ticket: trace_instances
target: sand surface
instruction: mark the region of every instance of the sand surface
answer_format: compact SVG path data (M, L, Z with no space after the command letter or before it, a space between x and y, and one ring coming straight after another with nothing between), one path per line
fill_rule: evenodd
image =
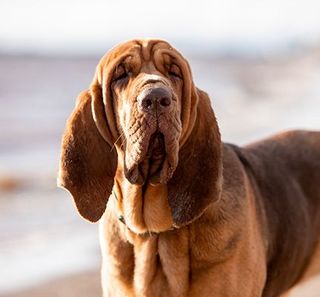
M102 295L100 287L99 275L97 271L90 271L75 275L71 275L58 279L46 282L34 288L28 289L21 292L10 294L4 295L0 295L2 297L63 297L98 297Z

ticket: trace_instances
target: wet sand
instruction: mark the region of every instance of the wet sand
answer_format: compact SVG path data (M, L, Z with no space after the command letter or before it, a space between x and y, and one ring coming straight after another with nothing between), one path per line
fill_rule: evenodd
M12 294L4 295L0 295L0 297L65 297L98 297L102 296L102 292L100 286L99 274L98 271L88 271L90 272L81 273L76 275L72 275L45 283L34 288L25 290L23 292L19 292Z

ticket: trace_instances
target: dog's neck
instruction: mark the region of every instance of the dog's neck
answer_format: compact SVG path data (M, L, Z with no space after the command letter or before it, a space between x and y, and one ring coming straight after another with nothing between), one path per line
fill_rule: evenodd
M114 211L116 211L116 215L125 226L133 232L137 234L150 234L157 233L169 230L173 228L173 222L170 207L169 209L167 185L160 184L154 185L149 183L145 185L139 185L131 184L125 177L122 170L118 170L116 176L112 195L116 206Z

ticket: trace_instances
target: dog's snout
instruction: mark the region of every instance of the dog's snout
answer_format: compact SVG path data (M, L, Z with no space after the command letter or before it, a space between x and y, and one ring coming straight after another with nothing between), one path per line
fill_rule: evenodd
M162 87L157 87L155 88L150 88L143 91L138 98L138 103L143 111L145 112L149 112L164 111L169 108L172 102L172 95L170 91L166 88Z

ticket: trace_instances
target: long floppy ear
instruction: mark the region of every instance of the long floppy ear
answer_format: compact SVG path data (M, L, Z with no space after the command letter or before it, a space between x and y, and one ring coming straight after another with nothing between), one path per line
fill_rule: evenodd
M84 91L78 96L76 107L67 122L62 141L61 155L58 182L58 186L64 188L70 192L73 198L77 208L82 217L92 222L98 221L104 212L106 207L107 202L112 190L117 162L117 156L115 151L110 146L111 141L105 138L110 136L106 133L102 136L96 125L92 110L92 99L89 91ZM103 117L102 113L98 116Z
M193 87L192 96L198 96L197 110L196 119L191 133L186 142L180 150L179 155L179 164L172 178L168 183L168 198L175 226L182 226L199 217L210 204L220 199L222 183L222 169L221 140L219 130L214 113L211 107L210 100L206 93Z

